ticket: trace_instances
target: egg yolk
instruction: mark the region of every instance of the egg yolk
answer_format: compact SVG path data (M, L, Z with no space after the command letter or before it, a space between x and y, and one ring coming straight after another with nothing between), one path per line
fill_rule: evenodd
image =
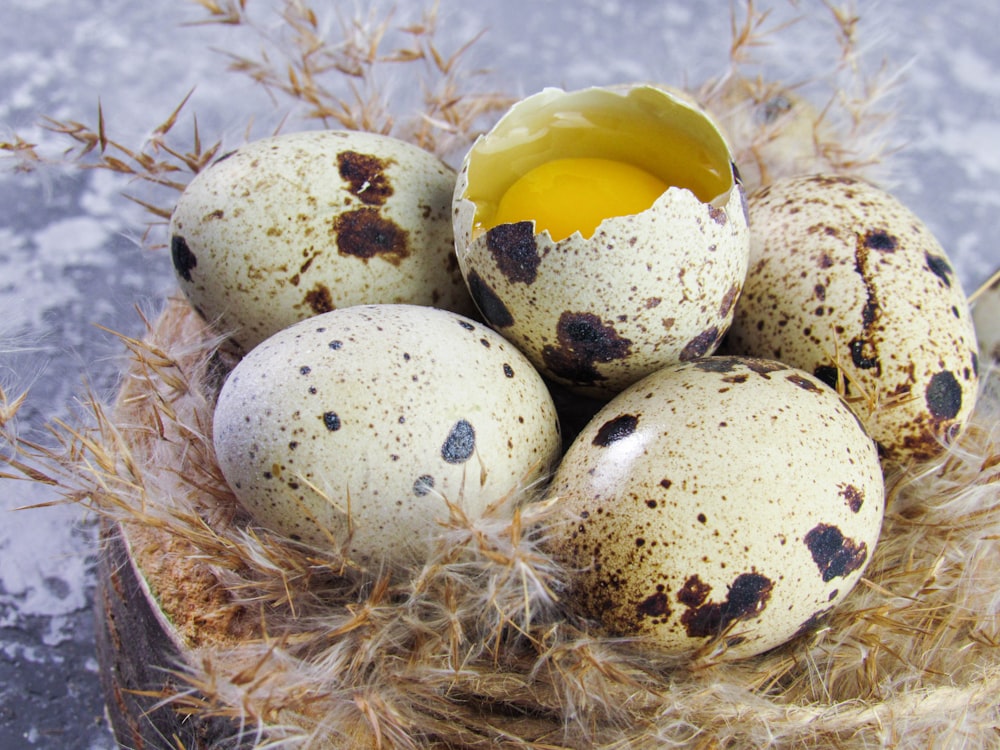
M585 237L590 237L602 220L610 217L633 215L648 209L668 187L666 183L643 169L623 162L601 158L581 157L556 159L544 163L527 172L514 182L501 198L491 226L534 220L536 234L548 229L553 240L560 241L578 230Z

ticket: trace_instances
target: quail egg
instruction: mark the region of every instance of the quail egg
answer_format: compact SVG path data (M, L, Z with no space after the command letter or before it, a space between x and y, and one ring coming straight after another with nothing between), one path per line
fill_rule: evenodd
M556 411L542 379L515 347L487 327L455 313L423 306L382 304L342 308L296 323L266 339L242 359L224 383L215 410L214 445L223 475L242 504L260 525L314 546L333 548L361 564L412 563L426 555L454 506L471 519L508 510L521 489L547 473L561 449Z
M1000 365L1000 269L990 279L974 292L971 298L973 318L979 346L980 356L986 365L992 364Z
M742 188L726 142L713 121L686 98L649 85L573 90L546 89L517 103L466 155L455 189L454 223L458 260L465 280L482 315L499 332L518 346L544 375L585 395L606 398L661 366L713 352L729 325L746 271L749 235Z
M663 368L615 396L578 435L558 467L547 495L561 513L548 529L547 548L566 571L566 602L576 613L595 620L611 635L639 638L668 654L683 655L722 651L727 659L754 655L781 644L812 625L846 596L861 576L877 543L884 511L884 484L875 444L838 394L809 374L772 360L714 356Z
M456 173L433 155L403 141L379 134L348 131L305 131L256 140L223 157L195 177L181 195L170 222L172 260L180 286L198 313L230 336L230 348L245 352L276 331L306 317L358 303L413 303L470 313L474 310L454 257L450 209Z
M881 448L886 461L896 463L932 458L960 432L971 413L977 389L977 344L968 302L944 250L926 226L893 196L866 182L846 176L811 175L780 180L750 195L749 204L753 229L750 268L725 347L725 352L777 359L805 370L842 391Z

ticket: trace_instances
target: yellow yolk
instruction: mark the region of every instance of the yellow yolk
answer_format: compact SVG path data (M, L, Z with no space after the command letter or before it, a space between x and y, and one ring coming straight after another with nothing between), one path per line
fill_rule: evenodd
M539 165L516 180L501 198L491 226L516 222L534 220L536 234L548 229L553 240L558 241L579 230L584 237L590 237L602 220L610 217L633 215L648 209L669 185L639 167L610 159L581 157L556 159Z

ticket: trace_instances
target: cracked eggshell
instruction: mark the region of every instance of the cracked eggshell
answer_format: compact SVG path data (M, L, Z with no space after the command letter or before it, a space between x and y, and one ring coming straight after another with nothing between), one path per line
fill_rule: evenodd
M579 614L599 621L612 635L643 638L668 654L687 655L725 649L725 659L761 653L807 630L849 593L869 563L880 532L884 506L884 483L874 443L838 395L809 374L773 361L717 355L662 369L617 395L598 413L567 450L548 491L563 520L550 527L547 547L568 573L565 601Z
M750 217L753 228L750 269L726 344L725 352L778 359L810 372L834 388L843 381L847 399L879 445L886 461L896 463L932 458L960 432L972 411L977 391L977 344L968 302L944 250L924 224L894 197L866 182L847 177L816 175L780 180L749 196Z
M431 305L468 314L474 309L455 261L450 211L456 173L435 156L409 143L383 135L350 131L306 131L256 140L223 157L195 177L181 195L170 222L172 259L180 286L196 311L230 337L230 346L245 353L271 334L306 317L355 304L404 303Z
M290 326L261 343L238 364L224 384L215 410L214 443L222 473L243 505L260 525L315 546L333 547L362 563L420 561L449 517L449 502L475 520L496 504L500 511L518 498L518 490L546 473L558 456L560 441L556 412L541 377L512 345L484 326L452 312L411 305L371 305L336 310Z
M455 189L454 222L458 260L470 292L484 318L499 332L517 345L544 375L585 395L606 398L661 366L713 352L730 324L747 268L749 237L743 190L724 139L708 116L687 100L650 85L568 92L549 88L516 104L466 155ZM645 212L605 219L588 239L577 232L556 243L547 231L535 235L533 221L504 224L485 230L501 196L519 176L551 158L598 156L639 165L671 185Z

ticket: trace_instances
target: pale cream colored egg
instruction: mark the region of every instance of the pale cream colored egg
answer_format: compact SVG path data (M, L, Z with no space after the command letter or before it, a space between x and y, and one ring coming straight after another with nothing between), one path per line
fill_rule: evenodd
M977 345L969 305L947 255L928 228L893 196L866 182L847 177L816 175L780 180L749 196L752 237L750 268L725 347L725 352L777 359L807 371L834 387L839 387L880 446L885 460L895 463L932 458L961 431L972 410L977 392Z
M749 192L784 177L822 171L831 166L827 149L836 142L835 134L821 112L802 96L778 83L732 75L702 94L707 98L706 106L716 118L733 150L745 188Z
M716 356L667 367L643 379L612 399L577 437L562 460L547 494L559 512L548 531L547 548L567 573L566 603L578 614L597 620L610 635L644 638L648 644L670 654L723 653L724 658L746 657L770 649L807 630L843 599L861 577L878 540L884 508L884 484L875 445L858 420L836 393L807 373L774 361Z
M377 134L351 131L307 131L256 140L223 157L195 177L181 195L170 222L172 258L181 289L201 315L230 337L231 347L244 352L277 331L301 319L336 308L369 303L427 304L468 314L474 309L454 258L450 208L456 173L435 156L401 140Z
M455 243L462 272L482 315L494 328L520 348L544 375L583 394L605 398L664 365L712 353L727 329L745 277L749 240L743 192L726 143L713 121L687 99L650 85L565 91L549 88L516 104L467 154L456 185L454 208ZM645 200L626 205L623 196L636 196L649 185ZM520 200L527 180L534 201Z
M982 363L987 366L991 364L1000 365L1000 269L992 277L973 293L970 299L972 303L972 312Z
M419 562L431 549L451 515L450 503L474 520L488 512L507 513L523 488L547 473L561 450L557 414L542 379L515 347L487 327L452 312L414 305L369 305L339 309L292 325L267 339L246 355L225 382L215 410L214 443L221 470L237 496L259 525L316 546L335 549L363 564Z

